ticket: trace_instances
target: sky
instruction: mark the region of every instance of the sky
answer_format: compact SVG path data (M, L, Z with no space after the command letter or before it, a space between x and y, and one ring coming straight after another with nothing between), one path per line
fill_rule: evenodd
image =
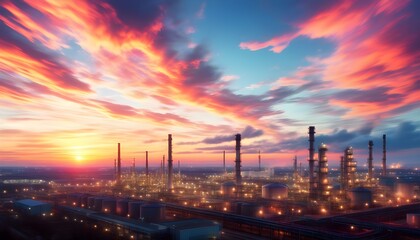
M234 134L242 133L242 166L249 167L258 165L258 150L262 155L262 166L290 166L295 155L305 168L308 155L308 126L316 126L316 146L325 142L329 149L327 155L331 166L336 166L346 146L353 146L358 166L366 166L368 140L374 140L374 166L379 168L382 156L382 134L387 134L388 166L420 167L420 33L420 1L399 0L283 1L245 1L228 0L222 1L188 0L184 1L148 0L107 1L83 0L66 1L56 0L1 0L0 6L0 166L113 166L119 141L122 146L122 164L128 167L134 157L140 167L148 150L151 166L159 166L163 155L167 154L167 136L173 134L174 161L181 161L182 166L221 166L223 150L227 153L227 166L234 166Z

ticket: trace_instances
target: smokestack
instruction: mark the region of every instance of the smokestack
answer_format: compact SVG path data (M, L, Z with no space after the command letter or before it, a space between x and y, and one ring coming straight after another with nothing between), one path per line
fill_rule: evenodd
M118 143L118 155L117 170L117 181L120 182L121 180L121 156L120 147L120 143Z
M223 169L226 174L226 162L225 159L226 161L225 156L225 151L223 151Z
M146 176L149 176L149 171L148 156L148 151L146 151Z
M341 190L344 190L345 188L345 171L344 160L344 156L341 156L340 159L340 180Z
M236 184L238 185L237 189L241 184L241 164L241 157L240 153L241 143L241 134L237 134L235 135L236 147L236 157L235 162Z
M294 180L296 181L298 177L298 172L297 161L297 157L295 154L293 166L294 166L294 178L295 178Z
M168 191L171 191L173 188L172 179L173 181L173 167L172 150L172 134L168 134L168 183L167 187Z
M180 167L180 160L178 160L178 172L179 176L181 176Z
M313 199L314 198L316 198L316 185L315 187L316 182L315 175L314 176L315 166L314 151L315 131L315 127L310 125L309 130L309 161L309 197Z
M386 134L383 134L383 152L382 167L382 175L385 176L387 175L386 160Z
M373 152L372 154L373 145L374 145L372 140L371 139L368 143L369 152L368 163L368 181L371 181L373 177Z
M261 171L261 156L260 149L258 153L259 155L258 154L259 167L259 171Z

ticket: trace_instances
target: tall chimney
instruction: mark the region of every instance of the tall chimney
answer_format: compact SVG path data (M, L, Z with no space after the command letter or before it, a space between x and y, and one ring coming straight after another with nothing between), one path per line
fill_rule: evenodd
M240 152L241 144L241 134L237 134L235 135L236 147L236 151L235 168L235 172L237 188L240 186L242 181L241 176L241 156Z
M382 175L385 176L387 175L386 160L386 134L383 134L383 152L382 167Z
M226 174L226 164L225 151L223 151L223 170Z
M149 176L149 170L148 155L148 151L146 151L146 176Z
M181 176L180 165L180 160L178 160L178 175Z
M314 147L315 135L315 127L310 125L309 130L309 161L309 197L313 199L316 198L317 193L316 190L316 181L314 173L315 171Z
M165 167L165 155L163 155L162 162L162 166L163 174L167 173L166 172Z
M120 182L121 180L121 156L120 147L120 143L118 143L118 155L117 170L117 181Z
M298 177L298 172L297 161L297 157L295 154L293 166L294 166L294 178L295 178L294 180L296 181Z
M373 152L372 154L373 145L374 145L372 140L371 139L368 143L369 152L368 163L368 181L371 181L373 177Z
M259 149L258 156L259 170L260 172L261 170L261 153Z
M173 187L173 182L172 184L173 176L173 167L172 150L172 134L168 134L168 183L167 187L168 191L172 191Z

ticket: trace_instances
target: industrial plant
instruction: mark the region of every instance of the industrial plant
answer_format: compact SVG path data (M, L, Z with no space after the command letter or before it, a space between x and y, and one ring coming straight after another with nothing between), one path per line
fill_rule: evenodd
M420 235L420 206L419 197L420 175L417 170L387 169L387 157L386 134L382 138L383 154L380 169L374 169L373 140L367 141L367 148L358 150L368 152L367 160L358 159L352 146L342 149L338 168L329 168L328 143L317 143L314 126L309 126L307 165L294 156L289 168L262 168L261 150L257 153L258 168L242 167L241 154L241 134L232 135L232 149L236 155L231 168L226 163L226 150L221 152L222 160L219 168L181 168L181 161L177 159L178 167L174 169L173 135L167 134L167 156L163 155L159 167L149 167L149 151L145 151L144 166L139 166L139 157L133 160L131 166L122 166L121 142L116 144L116 160L109 162L112 167L101 173L89 173L90 177L62 179L56 176L48 179L33 180L13 178L8 180L6 175L2 175L1 192L2 216L17 226L10 230L3 226L0 231L11 239L29 239L35 234L47 239L51 233L45 228L21 230L30 218L53 228L58 220L64 222L70 227L59 230L71 239L263 239L393 239L417 239ZM357 166L366 160L366 168ZM26 174L19 173L20 178Z

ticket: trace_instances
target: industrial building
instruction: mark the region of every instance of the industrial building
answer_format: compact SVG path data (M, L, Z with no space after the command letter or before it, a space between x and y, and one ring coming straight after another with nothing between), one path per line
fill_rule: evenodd
M14 203L14 208L18 211L25 214L29 215L40 216L44 214L49 214L52 210L52 205L49 203L44 202L30 199L22 199L24 200L19 200Z

